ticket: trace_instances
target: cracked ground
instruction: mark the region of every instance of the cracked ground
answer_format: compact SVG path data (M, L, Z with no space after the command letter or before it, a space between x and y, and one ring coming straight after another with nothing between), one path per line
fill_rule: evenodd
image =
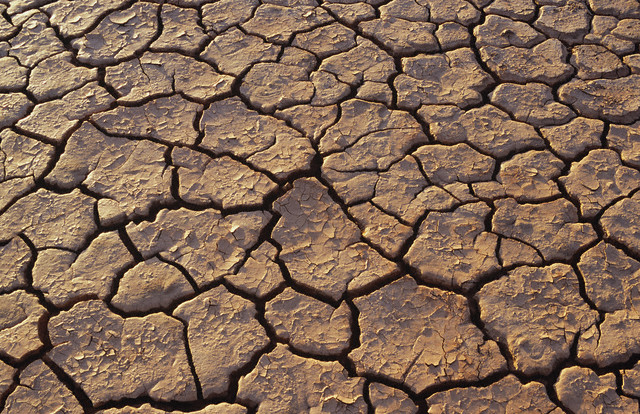
M640 1L636 0L0 0L0 412L4 414L314 413L639 413L640 392Z

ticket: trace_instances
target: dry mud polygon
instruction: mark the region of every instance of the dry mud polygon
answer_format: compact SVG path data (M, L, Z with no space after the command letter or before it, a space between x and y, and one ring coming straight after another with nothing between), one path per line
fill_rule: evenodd
M640 413L640 0L0 0L0 414L32 414L467 413Z

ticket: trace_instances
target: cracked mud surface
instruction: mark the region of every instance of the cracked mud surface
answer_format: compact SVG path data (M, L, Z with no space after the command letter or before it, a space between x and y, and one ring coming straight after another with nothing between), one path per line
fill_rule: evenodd
M0 413L209 414L288 413L640 413L640 17L639 0L0 0Z

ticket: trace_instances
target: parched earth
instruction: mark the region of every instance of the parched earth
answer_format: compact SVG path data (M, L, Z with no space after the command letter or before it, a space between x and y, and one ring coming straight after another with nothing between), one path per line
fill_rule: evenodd
M639 413L640 392L640 4L639 0L0 0L0 410L1 414L318 413Z

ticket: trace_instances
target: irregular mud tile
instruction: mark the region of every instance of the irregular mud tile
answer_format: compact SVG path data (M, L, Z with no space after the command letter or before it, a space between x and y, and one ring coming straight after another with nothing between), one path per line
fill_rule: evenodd
M113 408L106 410L98 411L102 414L167 414L171 413L176 414L187 414L181 411L167 411L154 408L148 403L136 408L135 407ZM217 404L211 404L200 410L189 412L193 414L246 414L247 412L246 408L238 404L221 403Z
M170 264L153 257L141 263L126 271L120 280L117 292L111 300L112 305L125 312L147 312L154 309L163 309L168 307L177 300L192 295L195 291L180 270Z
M49 20L52 26L56 27L63 37L73 37L82 35L91 27L106 13L112 10L116 10L124 6L128 0L86 0L81 2L70 0L59 0L46 5L42 9L50 16Z
M604 129L604 123L599 120L579 117L574 119L565 125L544 127L540 129L541 134L549 143L552 150L564 159L572 160L579 154L588 149L594 149L601 146L601 142L600 138ZM609 144L613 147L613 143ZM614 126L611 129L613 132Z
M514 359L514 368L526 375L548 375L562 361L569 358L571 346L578 335L597 322L598 313L587 305L580 296L578 278L570 266L562 264L555 264L545 267L533 267L523 266L509 272L507 276L486 284L476 295L480 309L480 316L489 334L493 338L507 346Z
M80 414L84 413L84 409L77 400L69 389L65 386L42 360L36 360L30 364L20 373L19 380L19 384L7 398L2 414L17 413L51 413L56 412L68 414Z
M341 146L342 151L332 153L324 158L322 167L324 171L352 172L377 170L382 171L389 169L393 164L406 157L405 153L414 146L426 143L428 139L414 119L407 114L398 111L396 114L406 115L406 120L401 117L392 117L388 120L374 120L367 125L362 125L353 130L354 135L346 136L341 128L348 126L343 123L339 122L329 129L327 133L320 142L320 152L327 152L332 150L324 150L334 145ZM355 123L364 121L364 113L358 118L349 122ZM376 121L384 126L378 129L371 128ZM395 120L397 127L390 126L386 123L393 124ZM389 114L390 111L384 111L383 114Z
M619 57L614 54L604 47L599 45L578 45L573 47L572 51L571 64L578 69L577 77L585 80L603 78L617 78L629 75L629 68L623 64Z
M33 8L34 9L45 4L51 0L13 0L9 2L7 10L6 10L14 24L21 24L16 22L15 23L15 19L23 14L30 14L34 12ZM2 5L6 7L8 5L4 4Z
M218 34L234 26L245 22L253 16L256 9L260 3L258 0L221 0L210 4L205 4L201 6L202 22L207 32L213 32Z
M519 154L501 164L497 179L504 187L506 194L520 202L526 202L540 200L556 196L560 194L557 183L554 180L558 178L565 166L564 162L557 158L548 150L542 151L529 151Z
M556 38L570 45L582 42L585 35L589 32L591 20L591 14L583 1L577 0L567 0L561 5L543 5L538 12L538 18L532 25L544 33L551 38Z
M71 41L71 46L77 50L77 57L79 61L94 65L111 65L123 60L132 58L138 53L147 48L158 32L158 5L143 2L135 3L127 9L110 13L90 32L85 34L81 37Z
M145 53L141 58L130 61L124 62L117 66L107 68L105 81L119 93L119 102L136 103L154 95L167 94L174 92L182 93L188 98L202 102L226 95L230 93L233 80L231 76L218 74L209 64L198 61L193 58L174 53Z
M424 106L418 110L418 115L421 119L429 124L430 131L437 141L446 144L452 144L467 142L485 153L495 157L504 157L513 152L520 152L527 149L540 149L545 147L545 143L532 126L525 123L511 120L508 114L491 105L485 105L479 108L474 108L468 111L463 111L455 106L443 105Z
M592 218L613 201L628 194L640 186L640 173L636 170L622 165L619 154L613 150L603 149L592 150L582 161L572 164L571 169L568 175L560 178L560 182L564 185L570 196L579 202L581 214L587 218Z
M309 75L303 68L275 63L256 63L245 76L240 87L240 93L244 96L256 107L262 111L271 113L278 109L282 109L299 104L309 103L314 94L314 86L309 80Z
M606 0L588 0L589 5L595 14L612 15L621 18L640 18L640 9L638 9L638 0L619 0L613 3Z
M21 66L16 58L8 56L0 58L0 71L3 75L0 79L0 92L16 92L22 90L27 84L28 68Z
M331 12L340 21L347 25L352 26L356 25L361 21L373 18L375 17L376 13L375 9L369 4L362 2L357 2L349 4L333 3L326 2L323 6Z
M407 112L389 109L384 105L355 99L341 103L341 117L338 122L331 126L319 143L319 150L323 154L339 151L345 151L357 145L360 140L379 141L392 141L385 146L395 149L391 155L383 158L384 162L376 162L377 166L384 165L389 165L389 160L397 160L404 157L405 153L411 146L421 143L427 143L428 139L425 135L419 123ZM363 154L355 156L354 162L358 161ZM360 166L351 168L350 172L364 167ZM393 141L399 141L400 146L393 145ZM339 170L344 170L349 167L345 165ZM368 162L373 154L366 158ZM365 152L365 147L360 150Z
M23 23L20 32L15 36L9 40L11 47L9 55L15 57L20 61L21 65L31 68L35 66L41 61L58 53L65 51L65 47L58 37L53 29L47 26L48 17L42 13L36 12Z
M418 52L433 52L439 50L438 42L433 34L436 27L433 23L421 22L417 22L401 19L394 17L383 17L378 19L361 22L359 27L365 35L374 37L379 42L387 48L392 51L394 55L409 55Z
M640 74L640 54L635 54L631 55L628 55L623 58L623 63L629 67L632 74Z
M471 190L470 185L465 183L459 182L454 182L444 186L443 189L461 203L467 203L476 202L480 200L472 194Z
M159 95L168 95L174 92L173 78L160 66L147 63L143 64L139 58L136 58L131 60L123 62L115 66L108 66L105 71L105 83L110 87L114 89L119 102L127 104L138 104L152 97Z
M401 223L394 217L385 213L371 203L367 202L349 208L349 212L358 223L361 229L362 236L376 246L380 248L389 256L395 257L399 254L407 239L413 235L413 229L410 227Z
M120 203L115 200L107 198L100 198L97 203L97 207L98 217L100 225L105 227L112 226L120 224L124 224L127 220L127 216L121 208Z
M141 405L140 407L134 407L128 406L121 408L113 408L105 410L98 411L98 413L103 414L166 414L167 411L159 409L152 407L149 403Z
M317 0L265 0L264 3L269 4L277 5L285 7L291 7L293 8L303 6L318 6Z
M0 293L5 293L23 287L27 286L26 272L32 258L32 254L28 245L20 237L15 237L7 243L0 247ZM0 390L0 395L3 393Z
M247 414L247 409L243 406L238 404L222 403L217 404L211 404L200 410L195 411L191 411L192 414Z
M168 148L151 141L112 137L105 135L96 129L92 124L86 122L69 137L65 149L54 168L45 178L46 182L59 188L70 189L82 184L95 193L115 201L119 210L129 218L146 216L154 206L171 204L174 200L170 192L172 167L166 165L164 155Z
M436 393L427 399L430 414L440 414L444 413L451 414L460 413L470 414L493 413L516 413L559 414L564 412L551 401L546 392L544 385L538 382L530 382L524 385L513 374L508 376L486 387L478 387L456 388L446 391Z
M21 93L8 93L6 94L0 94L0 128L4 128L12 126L29 112L33 106L33 103L29 100L27 96Z
M561 86L559 90L559 96L561 101L570 105L581 115L586 117L599 118L617 123L632 123L639 120L640 116L640 75L635 74L623 78L615 79L600 79L587 81L575 80Z
M10 46L8 42L4 41L0 41L0 56L4 57L8 56L9 50L10 50Z
M39 190L20 199L6 210L0 217L0 240L8 240L22 233L32 241L36 248L40 249L49 247L76 250L84 246L87 238L97 230L93 211L96 200L83 194L77 189L67 194L57 194L45 189Z
M446 1L434 0L425 0L430 12L430 19L432 22L440 24L445 22L452 21L468 26L479 21L482 15L479 10L475 8L472 4L464 0L450 0Z
M636 168L640 167L640 121L639 121L631 125L610 125L610 129L606 139L609 147L619 152L623 161Z
M456 200L448 193L439 187L429 186L427 181L421 172L417 162L413 157L409 156L391 166L388 171L379 173L377 179L371 183L375 186L375 192L372 201L375 205L390 214L413 226L426 210L438 210L450 208L454 205Z
M593 327L581 336L577 349L577 360L582 363L603 367L627 362L632 356L640 352L640 341L635 333L640 329L640 315L635 308L620 310L605 314L601 323Z
M332 23L331 25L319 27L309 32L300 33L295 36L291 45L309 51L321 59L328 57L337 53L344 52L356 46L356 33L347 27L339 23Z
M47 300L55 306L61 307L84 297L96 297L103 299L108 296L112 289L113 282L121 271L134 262L133 258L119 236L117 230L112 232L102 233L90 243L88 247L79 254L57 249L48 249L40 251L33 268L33 287L42 292Z
M640 281L640 262L626 255L623 251L608 243L602 241L582 255L577 266L585 281L586 292L589 298L599 310L606 312L613 312L619 310L638 308Z
M262 205L266 197L278 188L277 184L272 181L266 176L227 156L219 158L211 158L205 154L181 147L176 147L171 152L172 162L178 168L179 184L178 190L181 199L187 202L200 205L208 205L212 203L221 205L223 209Z
M200 55L202 59L215 65L221 71L236 76L238 76L256 62L275 61L282 47L264 41L261 37L246 34L234 27L213 38L211 42Z
M488 181L482 182L471 183L471 187L473 195L479 199L486 201L494 200L506 197L506 192L503 185L495 181Z
M597 239L597 235L590 224L578 222L578 216L576 207L565 199L558 199L553 201L537 204L519 204L514 200L509 198L502 200L497 200L495 204L497 208L492 220L493 231L498 234L525 242L533 247L542 254L545 261L562 260L568 260L579 250Z
M218 154L230 153L239 157L246 158L272 147L279 137L290 141L299 133L295 130L288 127L284 122L269 116L262 115L247 108L243 102L237 97L232 97L214 103L203 113L200 122L200 129L204 131L204 137L200 146Z
M0 355L11 358L18 361L40 350L43 345L39 335L39 323L47 313L46 309L39 303L38 298L34 295L21 290L17 290L10 293L4 294L0 294Z
M484 339L481 331L471 323L466 298L453 293L417 285L413 278L405 276L400 279L368 295L353 299L360 313L358 319L361 331L360 339L361 345L349 354L359 374L374 374L405 385L418 394L431 386L456 381L476 381L506 369L506 364L495 342Z
M485 203L475 203L461 206L452 212L430 212L422 223L417 236L404 258L410 266L417 268L420 273L421 278L429 282L449 287L460 287L464 289L471 287L478 279L500 268L496 256L496 248L498 239L496 235L485 231L484 221L490 212L490 208Z
M610 34L605 36L600 43L608 49L620 56L624 56L626 54L633 53L635 50L635 44L634 42L618 38Z
M231 93L231 88L234 78L227 75L222 75L215 71L210 65L198 61L193 58L174 53L148 53L139 58L143 67L154 66L161 66L166 74L171 78L174 91L179 93L183 93L186 97L198 101L206 101L220 97Z
M308 139L300 134L296 131L293 136L288 133L284 135L280 135L276 136L276 142L269 148L263 151L257 153L247 158L247 162L259 170L263 171L267 171L273 174L278 181L286 180L293 174L311 170L311 163L316 153Z
M621 370L622 378L622 391L627 395L635 397L640 397L640 365L637 363L630 369Z
M351 333L350 323L351 313L346 302L342 302L337 308L313 298L297 292L290 288L287 288L266 304L265 315L266 320L274 330L276 336L295 349L307 353L325 356L332 355L337 356L349 348Z
M250 256L236 274L231 274L224 276L226 280L237 289L261 299L283 286L285 282L279 265L276 261L278 254L277 248L269 242L264 242L255 250L250 253Z
M623 19L617 24L616 28L612 30L612 34L620 38L636 42L640 41L640 19Z
M4 363L0 361L0 398L4 398L6 393L14 382L13 380L14 376L17 372L17 369Z
M379 82L366 82L361 86L359 87L356 96L356 98L373 102L377 102L385 104L387 106L393 106L393 92L388 84Z
M605 238L610 238L625 245L629 248L636 254L640 254L640 193L636 193L630 198L626 198L609 207L600 218L600 224L604 231Z
M7 40L14 36L20 29L20 27L14 25L7 20L4 16L4 14L7 10L7 5L3 4L0 7L0 14L2 14L2 17L0 17L0 40Z
M435 33L438 43L443 51L451 50L463 47L471 47L471 37L467 28L455 22L445 22L439 26Z
M414 153L421 165L424 172L429 180L433 183L443 185L458 181L466 183L477 181L483 181L491 179L495 166L495 160L474 150L474 149L463 143L451 146L439 145L426 145L421 147Z
M196 399L196 387L189 365L185 348L182 323L164 314L157 313L142 317L123 318L110 311L103 301L93 300L78 303L69 310L60 313L49 320L48 329L53 348L47 355L84 391L95 407L110 401L146 396L158 401L190 401Z
M112 110L95 114L91 118L98 126L110 134L156 139L164 143L173 144L181 144L192 145L196 140L199 132L194 129L194 121L198 112L202 110L203 106L186 100L179 95L173 95L169 97L159 98L137 107L131 107L119 106Z
M378 179L378 173L374 171L356 172L348 172L344 173L329 169L325 169L322 173L322 177L326 180L342 201L348 205L352 205L356 203L369 200L375 196L375 189Z
M5 129L0 134L0 209L4 209L8 204L35 187L35 180L40 179L48 167L54 155L54 148L47 144L15 133L9 129Z
M203 29L198 25L199 19L198 11L195 9L176 7L168 4L164 4L161 11L162 31L161 35L151 44L150 48L155 51L180 51L187 54L196 54L209 37L205 34Z
M337 80L336 75L323 71L316 71L311 74L310 79L314 88L314 93L311 101L311 105L318 106L323 106L335 104L342 100L351 93L351 87L348 85Z
M292 189L274 203L274 210L282 215L272 233L273 239L283 247L279 257L288 268L293 280L335 300L339 299L345 292L360 289L376 281L384 279L398 270L395 264L386 260L374 250L360 241L361 236L358 227L351 222L329 195L327 189L314 179L299 179L294 182Z
M253 406L257 406L257 413L262 414L278 412L346 412L363 414L367 412L367 405L363 397L364 378L351 378L342 365L335 361L320 361L293 355L283 344L278 344L274 350L262 356L253 370L239 380L237 399Z
M515 21L505 17L494 15L488 15L483 24L474 28L474 34L476 38L476 44L478 47L491 46L502 48L512 46L523 48L531 48L545 40L545 36L541 33L534 29L528 24L523 22ZM493 5L497 4L494 1Z
M270 342L264 329L255 317L257 313L255 305L250 301L228 292L224 286L218 286L177 307L172 314L187 324L187 336L196 372L202 387L203 397L207 398L225 394L231 384L230 375L242 368L258 353L264 349Z
M236 156L244 158L257 169L270 172L275 175L277 179L285 179L293 173L309 169L312 159L316 153L308 139L295 130L287 126L285 122L272 117L263 115L247 108L239 98L235 97L213 103L203 114L200 123L200 129L204 131L204 137L200 146L217 154L231 153Z
M323 60L318 69L324 71L334 74L340 81L353 86L361 84L364 81L370 81L386 83L392 75L396 74L395 63L392 57L369 40L358 36L356 38L357 46L346 52L329 57Z
M616 378L614 374L610 373L598 376L595 372L588 368L573 366L562 370L554 387L559 399L566 408L574 412L589 414L604 413L618 414L627 413L638 413L638 402L633 399L623 396L619 396L616 392Z
M440 54L428 55L421 55L402 59L403 73L397 76L394 81L394 85L398 92L398 106L404 109L417 109L420 105L441 104L449 104L456 105L462 108L482 103L482 97L481 93L493 84L493 78L483 70L478 63L472 50L467 48L462 48Z
M369 398L375 414L418 414L418 408L408 395L402 391L385 385L380 383L373 382L369 384Z
M239 157L245 158L271 147L275 142L277 137L284 137L289 140L298 133L283 122L271 117L262 115L247 108L243 102L237 97L231 97L211 104L209 108L204 111L200 123L200 130L204 132L204 137L200 146L217 154L230 153Z
M318 58L312 53L297 47L283 46L281 55L278 60L278 63L290 66L296 66L302 68L309 73L315 70L318 65Z
M495 14L507 17L516 20L529 21L533 20L536 15L536 6L533 0L496 0L484 8L485 13Z
M17 123L18 127L26 131L43 136L56 143L62 142L68 133L80 123L80 119L85 118L90 115L108 109L115 100L109 93L96 82L91 82L80 88L70 92L59 99L36 105L30 115Z
M518 265L538 265L542 264L543 260L533 247L514 239L506 238L500 238L499 256L502 266L507 267Z
M532 82L539 82L552 85L565 81L573 74L574 70L572 66L566 63L567 52L565 47L558 39L548 39L530 49L511 46L504 48L499 48L492 46L480 47L481 58L487 65L502 81L519 83Z
M276 117L286 120L294 127L299 130L304 131L307 137L317 142L327 129L336 122L338 115L338 109L337 105L323 106L322 107L306 105L297 106L274 112Z
M184 267L200 288L218 280L224 275L235 270L246 254L246 250L255 245L258 240L260 233L271 217L268 212L245 212L222 217L217 210L192 211L182 208L178 210L161 210L154 222L143 222L139 224L130 223L125 227L128 235L145 260L157 255L168 261L176 263Z
M429 10L428 3L424 0L393 0L384 4L379 7L381 17L393 17L410 21L421 22L429 22Z
M69 52L65 52L57 54L42 61L32 70L29 76L29 83L27 90L39 101L55 99L59 98L71 91L79 88L92 81L97 81L98 73L96 68L91 69L81 66L77 66L72 63L73 54Z
M620 56L635 52L635 46L634 42L614 36L611 32L616 29L619 22L619 20L612 16L607 16L595 15L592 20L591 27L591 32L585 36L585 42L600 44L616 54Z
M565 124L577 115L568 107L555 101L550 87L546 85L537 83L529 83L522 85L507 83L498 85L489 95L491 103L513 115L516 120L524 122L537 127Z
M251 34L255 34L264 38L270 42L278 44L286 44L290 42L293 35L298 32L303 32L333 20L331 16L323 9L319 7L308 6L286 7L270 4L262 4L255 11L251 19L241 24L241 27Z

